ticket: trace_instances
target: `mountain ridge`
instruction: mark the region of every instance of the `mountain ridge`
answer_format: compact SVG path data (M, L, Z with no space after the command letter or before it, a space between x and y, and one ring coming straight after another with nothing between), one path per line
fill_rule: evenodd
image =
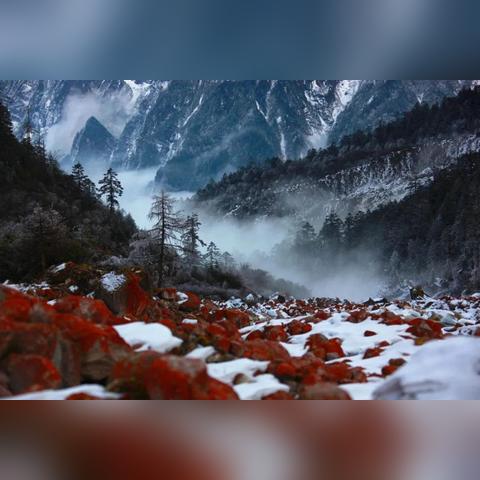
M449 95L455 95L462 87L475 85L475 81L358 81L354 80L248 81L168 81L106 80L99 81L0 81L0 90L12 115L15 133L20 137L28 115L38 135L46 139L47 147L63 159L62 163L67 170L76 160L76 156L85 157L84 152L72 151L75 135L83 129L89 117L94 116L115 138L114 144L98 154L103 162L106 157L118 171L157 167L156 183L173 190L195 190L251 162L261 163L272 157L296 159L305 155L309 149L322 147L355 130L359 123L366 128L374 128L378 122L395 118L419 101L432 104Z

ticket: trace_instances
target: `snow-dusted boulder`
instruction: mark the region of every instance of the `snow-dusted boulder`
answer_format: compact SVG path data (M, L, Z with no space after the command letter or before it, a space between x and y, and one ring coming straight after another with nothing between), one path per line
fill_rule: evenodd
M413 399L428 400L443 399L441 400L480 399L480 338L452 337L445 340L433 341L429 342L419 349L411 358L406 365L402 367L373 392L374 399L390 400Z

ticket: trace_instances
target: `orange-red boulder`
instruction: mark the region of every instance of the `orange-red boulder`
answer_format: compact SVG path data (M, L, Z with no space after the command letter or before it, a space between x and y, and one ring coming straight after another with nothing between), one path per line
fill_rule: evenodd
M9 379L9 386L12 393L18 394L49 389L55 389L60 387L62 383L62 379L59 372L50 360L43 356L28 354L24 355L12 354L7 358L5 369Z
M323 360L333 360L337 358L344 357L345 355L341 346L341 342L338 338L328 339L322 334L313 334L308 338L307 345L309 351L319 358Z
M125 320L117 317L112 314L103 301L81 296L75 296L71 295L60 299L55 303L55 310L60 313L72 314L93 322L98 324L109 325L118 325L126 322Z
M281 344L277 342L259 339L253 339L255 340L243 341L232 341L231 353L238 357L248 358L263 361L288 360L291 358L288 352Z
M191 400L203 400L210 399L225 400L238 399L237 395L231 387L208 376L205 364L200 360L170 355L163 355L153 352L146 352L133 355L115 365L110 378L109 388L114 391L125 393L131 398Z
M302 385L299 391L299 399L304 400L351 400L350 395L344 390L338 387L336 384L324 382L320 382L310 385Z
M408 324L410 325L407 332L417 337L428 339L440 339L444 337L441 323L431 320L427 320L419 318L409 320Z
M191 292L185 292L185 294L188 298L186 300L179 302L178 306L180 310L188 312L194 312L199 310L201 305L201 301L199 297L195 294Z
M288 333L291 335L295 335L304 334L309 332L312 330L312 326L308 323L307 322L295 319L288 324L287 329Z

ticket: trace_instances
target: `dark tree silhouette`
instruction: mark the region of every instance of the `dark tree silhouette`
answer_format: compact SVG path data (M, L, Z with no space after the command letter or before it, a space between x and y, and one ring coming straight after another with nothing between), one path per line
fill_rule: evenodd
M154 196L152 205L149 213L149 217L154 223L151 232L153 238L158 245L158 263L159 285L163 286L166 271L168 264L173 252L180 247L179 242L179 238L183 231L184 226L184 222L175 210L175 203L172 197L165 192L163 190L160 195Z
M123 188L116 172L111 168L109 168L102 179L99 181L99 185L98 192L100 196L105 196L107 205L112 213L119 205L118 199L123 193Z

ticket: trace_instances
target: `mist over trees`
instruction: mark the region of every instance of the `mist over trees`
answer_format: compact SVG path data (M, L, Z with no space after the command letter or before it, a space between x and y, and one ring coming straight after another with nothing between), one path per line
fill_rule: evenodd
M342 216L333 209L319 222L293 214L288 205L278 201L271 191L289 178L320 178L387 152L409 153L415 144L431 137L439 141L453 135L478 132L480 128L480 88L462 91L456 98L447 98L439 105L419 105L398 120L378 127L371 133L357 132L320 151L313 149L300 161L271 160L266 166L246 166L197 192L195 202L218 199L220 210L231 212L242 202L249 207L243 214L254 217L264 214L266 207L272 215L290 219L291 236L277 244L269 255L269 261L282 266L283 276L290 279L289 272L303 272L302 282L310 288L310 283L337 278L354 268L357 282L370 277L379 279L385 291L395 293L404 285L421 283L431 291L459 292L480 290L480 231L477 218L480 211L480 154L464 155L448 169L432 171L433 181L426 185L413 182L406 197L375 209ZM152 289L165 286L180 286L190 290L222 297L249 291L267 294L277 290L305 297L308 290L290 282L277 280L265 271L240 263L228 252L220 250L215 242L205 242L201 237L201 221L196 213L185 215L177 211L175 201L164 191L154 197L150 212L151 230L138 230L130 216L121 211L118 200L124 191L115 171L109 168L97 186L89 179L80 163L73 165L71 175L62 172L37 135L26 126L23 141L15 139L8 110L0 105L0 166L2 173L0 196L0 280L28 281L39 278L51 266L65 261L86 262L109 262L121 267L138 267L147 271Z
M274 158L262 165L252 164L239 169L216 182L212 181L196 193L193 201L201 208L208 208L212 214L232 215L240 219L265 215L278 217L301 216L311 198L321 203L323 198L317 194L324 190L334 198L340 198L348 187L359 181L356 169L366 165L366 176L384 168L388 160L393 168L398 168L412 156L417 164L422 161L421 155L414 157L426 142L439 147L445 139L452 139L471 134L477 134L480 130L480 87L462 90L457 96L445 98L439 105L418 104L400 118L387 124L381 124L372 131L358 131L323 149L312 149L300 160ZM300 196L303 187L305 191L301 207L289 200L294 196ZM448 159L436 158L441 154L434 152L432 156L432 164ZM341 172L352 172L345 180L341 176ZM338 184L333 181L338 173L340 177Z
M480 290L480 222L480 154L470 154L461 158L455 166L437 173L432 183L419 188L409 196L398 202L393 202L371 212L360 212L343 220L334 213L328 215L322 227L317 232L309 222L300 223L290 237L275 248L272 254L272 261L283 262L287 267L304 269L306 277L322 279L345 274L350 269L358 269L358 282L370 276L377 276L382 279L384 293L399 293L401 286L421 284L433 293L437 291L459 293L463 291L474 292Z
M13 134L11 120L7 109L0 103L0 167L2 171L0 194L0 280L29 280L41 274L48 266L70 260L80 262L96 261L99 257L110 254L127 254L130 237L136 229L135 224L131 217L119 211L110 212L93 193L92 184L78 166L72 176L61 171L54 157L46 153L43 142L32 140L33 136L28 134L20 143Z

